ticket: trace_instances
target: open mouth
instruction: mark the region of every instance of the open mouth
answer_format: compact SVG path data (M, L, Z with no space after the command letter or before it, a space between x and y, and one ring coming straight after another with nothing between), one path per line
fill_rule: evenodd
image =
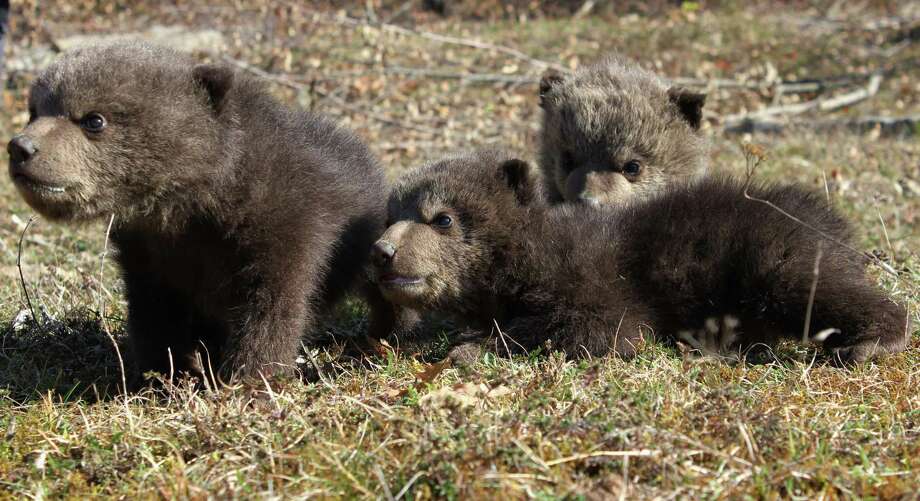
M391 273L387 273L380 276L379 282L381 286L396 288L409 287L422 284L423 279L419 277L413 277L400 275Z
M66 187L43 183L23 174L14 174L13 179L14 183L31 191L36 192L52 194L61 194L66 191Z

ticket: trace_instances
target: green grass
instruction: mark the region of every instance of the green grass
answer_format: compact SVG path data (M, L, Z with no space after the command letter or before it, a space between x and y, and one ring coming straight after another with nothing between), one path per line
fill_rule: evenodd
M419 345L404 341L362 366L340 365L335 348L305 352L303 367L315 382L288 381L210 392L182 383L128 395L120 394L121 368L110 336L123 340L125 306L113 262L102 263L105 229L101 223L69 228L37 220L24 237L20 266L39 322L13 322L26 306L19 279L18 240L32 213L8 182L0 181L0 444L0 497L247 498L277 497L532 498L802 498L889 498L914 495L920 476L920 336L914 330L910 350L847 371L832 367L811 347L780 345L759 365L721 362L648 343L636 359L566 360L556 353L511 359L489 356L467 369L433 367L446 350L448 327L438 326L433 344ZM384 160L390 176L454 150L501 144L532 158L539 112L535 85L480 84L381 73L381 65L538 77L542 68L494 52L312 21L312 13L293 9L285 13L260 3L246 3L239 13L229 2L182 10L151 2L52 2L14 10L13 57L49 36L140 29L156 22L219 26L230 41L224 54L306 81L317 78L314 106L358 130ZM784 78L822 77L875 70L880 64L903 64L920 55L916 43L879 59L891 32L864 30L864 21L899 14L899 4L842 11L834 23L804 31L789 15L764 5L665 11L657 16L627 15L576 20L532 18L526 23L410 15L418 29L496 42L563 66L590 61L594 55L617 49L670 76L759 79L770 62ZM853 220L860 249L879 254L900 276L896 279L875 265L869 271L892 296L911 305L916 327L920 294L920 136L889 138L797 130L780 136L722 137L717 116L770 105L771 92L710 89L706 110L716 169L742 175L746 164L738 143L750 139L769 152L757 175L763 179L801 182L823 192ZM920 113L920 91L914 73L888 75L877 97L832 115ZM7 138L24 123L24 92L33 73L16 74L3 94L0 133ZM361 304L352 301L323 330L360 335L365 325ZM797 10L797 19L818 18L828 5L817 4ZM294 102L296 91L278 85L280 98ZM40 25L47 31L25 37L22 27ZM342 108L330 94L351 104Z

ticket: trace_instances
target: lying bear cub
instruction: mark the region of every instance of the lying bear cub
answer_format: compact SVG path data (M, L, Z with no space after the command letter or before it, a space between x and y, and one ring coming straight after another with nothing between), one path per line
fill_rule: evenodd
M382 169L359 137L321 116L286 107L273 98L263 83L225 66L198 64L189 56L164 48L130 42L84 48L65 54L38 77L30 90L28 126L9 143L11 179L25 200L48 219L77 222L114 217L111 236L117 248L128 301L128 329L137 367L142 371L187 372L199 375L210 366L228 378L289 371L305 332L310 332L318 315L353 286L361 286L369 249L384 226L386 193ZM383 336L391 330L394 313L373 285L365 284L375 324Z
M795 222L765 204L745 198L742 183L719 177L668 188L658 197L606 212L579 205L547 207L526 163L499 152L480 152L437 162L408 174L390 194L388 227L373 248L374 278L386 299L408 308L446 312L469 328L458 338L464 351L491 338L491 346L503 352L540 347L547 342L571 356L600 355L611 352L631 357L645 333L677 338L681 333L730 330L737 349L783 337L802 338L818 261L819 271L810 314L809 332L819 337L839 362L858 362L906 348L906 310L890 299L864 275L865 258ZM819 196L789 185L750 186L751 196L770 201L836 240L846 242L851 237L847 222Z

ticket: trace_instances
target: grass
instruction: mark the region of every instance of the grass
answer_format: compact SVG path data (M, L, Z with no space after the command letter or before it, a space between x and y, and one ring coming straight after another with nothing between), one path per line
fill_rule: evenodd
M275 497L448 498L659 498L910 498L920 481L920 336L914 330L910 350L847 371L831 367L811 347L780 345L764 365L730 364L648 344L633 361L609 357L571 362L554 353L507 359L487 356L469 370L432 364L443 355L448 329L433 346L404 343L359 367L338 365L335 349L305 351L304 371L320 371L314 382L288 381L211 393L184 383L123 395L119 362L106 328L121 340L126 309L114 264L101 265L105 224L70 227L35 221L24 238L21 270L39 321L27 320L17 264L19 238L32 213L8 182L0 182L0 453L0 497L247 498ZM173 7L154 2L54 2L23 2L14 8L13 58L60 35L142 29L155 23L218 26L229 42L222 53L278 74L315 81L316 93L275 86L280 99L309 103L359 131L383 159L391 178L422 162L459 149L502 144L532 158L538 117L535 85L480 84L383 73L380 65L538 77L542 69L491 51L431 43L417 37L346 28L305 8L277 9L261 3L212 2L208 7ZM414 14L400 20L419 29L500 43L569 67L616 48L671 76L758 79L771 64L782 78L824 77L873 71L883 65L907 65L920 54L913 43L882 59L893 32L866 29L866 20L915 15L907 3L843 9L832 22L822 17L826 4L797 3L796 19L765 5L711 7L582 19L529 17L526 23ZM758 176L804 183L822 191L853 220L860 248L878 255L900 274L897 280L874 265L869 270L894 297L911 304L916 327L920 277L920 140L917 135L892 138L799 130L778 136L722 137L715 116L769 105L775 97L767 90L708 89L707 126L713 141L713 164L720 170L741 174L745 165L739 142L755 141L769 152ZM876 97L833 115L920 113L920 90L914 70L888 74ZM24 95L33 71L13 73L3 94L0 133L7 138L24 123ZM350 302L325 329L344 334L361 333L364 323L362 305ZM784 96L781 101L816 97Z

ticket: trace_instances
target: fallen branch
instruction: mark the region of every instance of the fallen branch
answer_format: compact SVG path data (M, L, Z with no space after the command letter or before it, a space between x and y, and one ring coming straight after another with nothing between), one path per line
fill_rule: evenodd
M420 68L402 67L394 66L396 67L386 67L381 71L385 74L390 74L401 75L416 78L426 78L444 80L459 80L472 83L491 83L514 84L536 84L539 80L539 76L531 76L509 75L486 73L464 73L450 72Z
M878 131L879 135L886 137L915 134L920 130L920 114L896 117L868 116L854 118L823 120L810 120L782 121L774 119L760 120L746 120L724 129L725 134L762 133L768 133L779 134L788 129L803 128L820 131L843 129L858 133L864 133L872 131Z
M275 83L298 91L307 89L333 102L341 108L360 114L377 121L402 128L430 134L437 134L439 130L432 128L403 122L385 117L351 104L335 95L319 90L314 86L303 83L284 75L271 73L245 62L226 56L221 56L222 60L243 70Z
M877 93L883 78L881 74L876 73L871 78L866 87L842 95L792 104L769 107L752 113L736 114L724 117L723 122L726 129L736 127L746 121L762 119L779 115L791 115L800 114L810 111L817 111L824 112L831 111L863 101L873 96Z
M317 20L353 27L366 27L397 34L421 38L439 43L466 47L483 50L489 50L501 53L516 59L527 62L542 69L554 69L565 72L566 68L558 64L541 60L528 55L519 50L510 47L477 40L438 34L431 32L402 27L398 25L380 22L370 22L346 16L329 16L318 13L314 13ZM299 8L300 4L292 2L285 2L293 8Z
M769 81L743 81L728 79L707 79L684 77L678 77L667 79L671 84L704 89L764 91L771 90L778 94L818 93L851 85L855 82L867 80L877 73L884 75L894 72L895 67L870 74L855 74L831 77L824 79L811 79L773 82ZM526 84L536 84L541 79L539 75L510 75L491 73L472 73L452 72L413 67L391 66L376 70L381 73L433 79L458 80L475 83ZM321 75L317 77L317 82L345 77L357 77L369 73L360 71Z

